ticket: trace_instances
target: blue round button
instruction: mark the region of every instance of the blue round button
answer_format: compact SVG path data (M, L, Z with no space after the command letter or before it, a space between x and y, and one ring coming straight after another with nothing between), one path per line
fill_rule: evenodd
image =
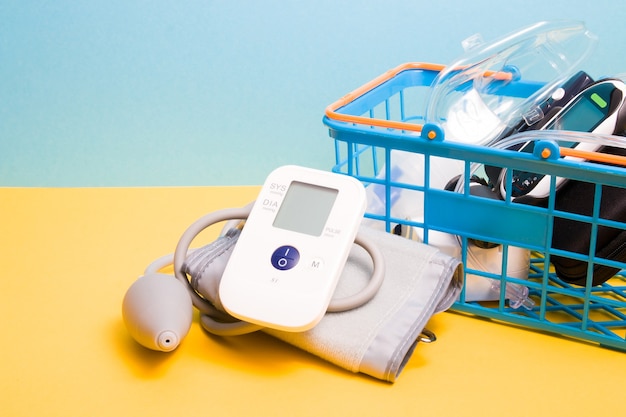
M288 270L296 266L300 258L300 255L297 249L292 246L287 245L279 247L275 250L271 257L271 262L274 267L279 270Z

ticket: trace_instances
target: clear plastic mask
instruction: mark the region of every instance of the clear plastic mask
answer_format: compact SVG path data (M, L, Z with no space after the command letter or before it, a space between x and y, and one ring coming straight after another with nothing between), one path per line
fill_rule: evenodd
M446 67L435 79L425 113L426 122L441 125L446 135L446 140L483 145L489 145L502 136L507 130L523 120L532 125L534 118L541 118L539 104L549 98L558 87L579 69L580 65L594 50L598 39L581 22L563 21L537 23L485 44L477 35L464 42L466 52ZM524 85L522 91L518 82L521 78Z

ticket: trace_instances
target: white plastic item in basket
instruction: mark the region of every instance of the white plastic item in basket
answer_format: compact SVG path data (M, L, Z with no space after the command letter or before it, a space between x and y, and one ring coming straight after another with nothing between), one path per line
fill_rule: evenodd
M395 150L391 152L390 182L408 185L424 185L424 155ZM400 187L390 187L389 195L390 217L400 219L410 219L423 222L424 195L422 192ZM502 274L502 247L483 249L473 245L468 245L466 268L473 269L496 275ZM466 279L465 301L485 301L498 300L500 296L499 281L468 273ZM443 190L450 179L461 173L463 169L463 161L433 157L430 164L429 187ZM529 251L521 248L510 246L507 259L506 276L525 280L528 276L529 262ZM367 213L384 217L386 213L387 194L385 184L373 183L366 187L367 205ZM430 230L428 244L432 245L449 255L461 259L461 247L456 237L449 234ZM516 284L508 284L506 290L511 306L519 306L527 302L527 290ZM402 235L423 242L422 230L415 228L404 229ZM376 229L384 229L385 222L364 218L363 224ZM377 178L381 180L385 179L385 169L383 169Z
M366 187L367 205L367 212L374 215L385 216L387 203L390 207L390 216L399 219L418 218L423 217L424 197L423 192L403 188L412 185L421 186L425 185L425 157L421 154L396 150L391 150L390 182L402 184L404 187L396 187L390 186L389 202L387 202L387 190L385 184L373 183ZM430 161L429 188L444 189L447 183L456 176L462 173L464 162L458 160L435 157L431 157ZM383 229L385 224L382 222L365 219L364 223L371 227ZM384 180L386 170L382 168L376 179Z
M482 248L468 242L467 247L465 269L470 270L480 271L497 276L504 274L509 278L514 278L524 280L528 278L530 259L530 252L526 249L508 245L506 266L503 270L504 249L502 245L489 248ZM488 278L467 272L465 287L464 301L494 301L500 299L500 280ZM428 244L436 247L447 255L462 259L461 245L456 237L447 233L429 230L428 235ZM518 284L508 283L505 289L505 298L509 300L509 305L514 308L520 307L531 308L533 304L528 297L528 288ZM402 236L416 241L423 242L423 233L420 228L412 227L406 227L402 229Z

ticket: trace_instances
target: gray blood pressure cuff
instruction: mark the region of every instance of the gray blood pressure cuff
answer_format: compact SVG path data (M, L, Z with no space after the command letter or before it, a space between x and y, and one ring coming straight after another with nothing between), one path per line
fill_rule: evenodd
M262 329L266 333L350 371L363 373L388 382L394 382L411 356L428 321L433 314L448 309L457 298L462 286L463 272L461 263L455 258L441 253L437 248L377 230L362 227L359 232L377 244L385 259L385 279L376 296L365 305L345 312L327 313L317 326L305 332L288 332L271 329ZM372 262L366 251L354 244L335 293L335 297L342 298L356 293L366 285L372 273ZM186 268L191 277L193 286L200 294L211 300L218 298L216 281L221 264L212 269L205 263L192 262Z

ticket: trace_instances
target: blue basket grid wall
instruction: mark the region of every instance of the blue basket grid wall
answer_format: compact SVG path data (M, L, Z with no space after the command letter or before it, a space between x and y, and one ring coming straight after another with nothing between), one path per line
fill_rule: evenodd
M340 120L327 113L323 121L335 142L336 159L333 171L353 176L369 187L383 189L383 202L392 202L397 193L402 192L414 195L421 206L416 208L419 218L396 215L391 204L385 203L383 209L377 212L367 211L366 217L383 225L389 231L400 225L418 231L424 242L429 243L429 234L442 232L458 237L466 273L492 279L499 283L499 298L486 302L467 301L465 288L452 310L597 343L603 346L626 351L626 279L621 272L601 285L591 285L593 265L607 265L622 270L626 268L626 264L598 257L593 249L586 253L568 252L551 246L554 219L571 219L590 226L591 248L595 242L598 226L626 230L626 224L598 216L603 186L626 188L626 168L554 158L545 159L535 155L441 140L443 133L436 125L425 125L419 131ZM487 165L543 174L591 183L595 191L592 215L584 215L559 211L554 208L554 179L548 207L537 207L504 200L496 200L470 195L469 181L465 180L459 191L446 191L430 177L435 163L453 163L461 166L462 178L469 179L475 165ZM423 110L429 87L437 74L436 69L415 65L398 71L381 82L355 92L345 102L333 109L332 113L370 119L415 123L423 123ZM468 242L472 239L499 244L503 253L500 271L487 271L467 268ZM550 262L551 256L563 256L588 262L588 276L586 285L571 285L556 276ZM531 255L528 280L506 275L511 247L527 249ZM414 166L415 170L422 170L419 182L393 178L393 169L402 154L419 155L421 163ZM509 284L520 284L526 287L534 304L532 308L513 308L506 299L505 287ZM538 84L518 80L499 92L524 97L535 91ZM549 142L535 147L550 147L554 143ZM438 139L430 140L427 131Z

